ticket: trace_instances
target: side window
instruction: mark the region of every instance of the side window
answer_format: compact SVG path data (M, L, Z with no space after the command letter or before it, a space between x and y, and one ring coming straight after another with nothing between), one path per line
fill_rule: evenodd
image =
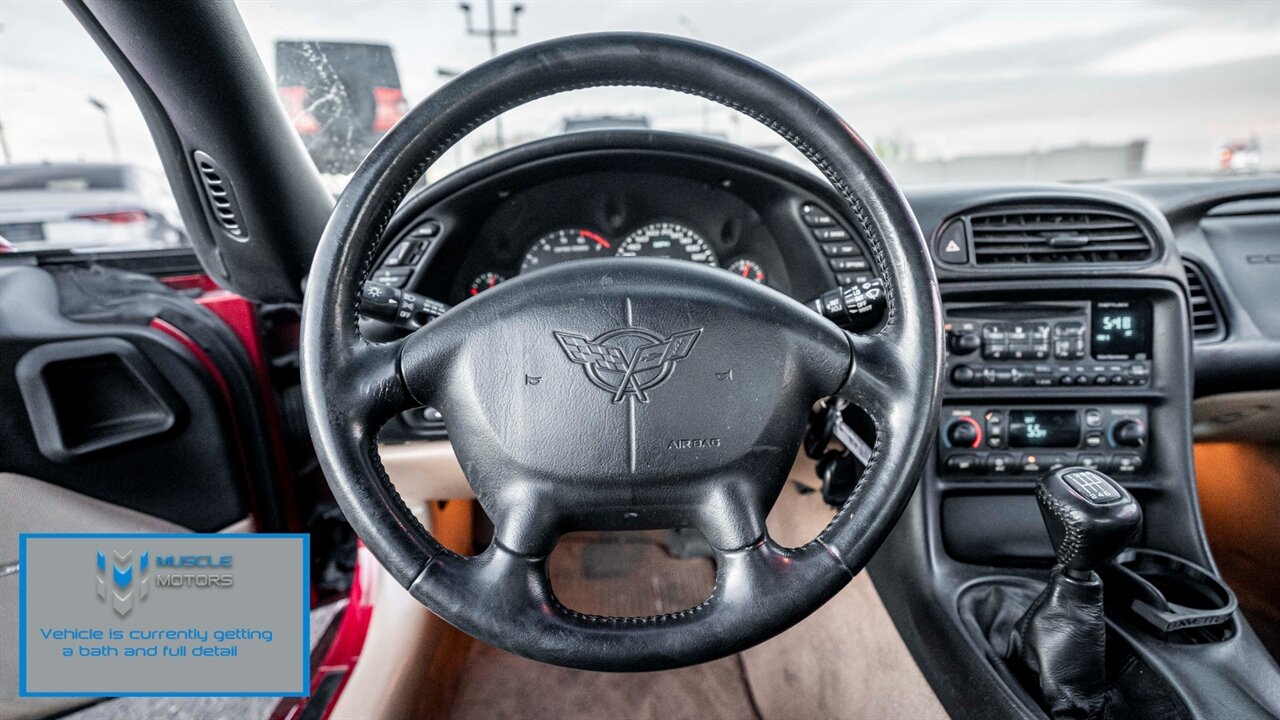
M0 46L0 223L0 252L70 251L75 252L131 251L185 246L186 236L154 144L134 100L110 63L62 3L5 3Z

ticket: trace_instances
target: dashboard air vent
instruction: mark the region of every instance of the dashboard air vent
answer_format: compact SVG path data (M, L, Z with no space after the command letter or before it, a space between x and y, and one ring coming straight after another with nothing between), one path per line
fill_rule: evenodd
M1130 216L1109 210L1076 208L1060 209L1016 208L971 214L969 221L975 261L977 265L1061 263L1136 262L1151 259L1153 252L1153 242L1141 226Z
M243 242L248 239L247 234L233 190L229 182L214 160L204 152L196 151L193 156L200 176L213 218L223 229L235 239Z
M1214 292L1202 268L1194 262L1184 259L1183 263L1190 294L1190 317L1194 339L1199 342L1205 342L1221 339L1225 334L1225 324Z

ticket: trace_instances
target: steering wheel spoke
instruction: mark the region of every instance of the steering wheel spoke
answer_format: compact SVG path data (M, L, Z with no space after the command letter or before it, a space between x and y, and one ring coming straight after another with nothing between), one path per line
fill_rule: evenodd
M872 334L849 334L852 357L850 377L837 394L876 415L885 416L895 408L910 400L906 394L915 381L908 373L912 372L909 355L902 351L899 338L885 331Z
M375 430L396 414L420 404L411 394L400 372L398 360L404 340L375 344L362 341L352 346L347 353L337 357L329 369L329 386L336 401L333 407L352 421Z

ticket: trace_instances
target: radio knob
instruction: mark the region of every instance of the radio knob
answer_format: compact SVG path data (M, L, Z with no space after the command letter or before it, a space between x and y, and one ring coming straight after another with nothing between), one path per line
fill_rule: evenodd
M961 355L968 355L978 350L981 346L981 339L976 333L970 332L959 333L951 334L948 339L948 344L950 349L954 354Z
M977 379L976 371L967 365L959 365L953 369L951 376L952 381L958 385L968 385L973 383Z
M954 447L978 447L981 437L981 432L977 423L973 418L967 416L955 418L949 422L945 430L945 436L949 444Z
M1141 447L1147 439L1147 431L1144 424L1137 420L1126 419L1117 421L1113 424L1111 433L1113 444L1117 446L1130 447Z

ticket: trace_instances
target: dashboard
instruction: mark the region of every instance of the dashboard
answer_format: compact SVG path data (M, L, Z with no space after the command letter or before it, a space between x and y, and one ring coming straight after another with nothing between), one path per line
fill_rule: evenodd
M947 324L946 411L983 424L982 448L956 447L944 420L939 433L939 472L985 479L1031 477L1044 459L1082 462L1138 477L1155 472L1147 447L1128 447L1083 429L1073 442L1017 454L985 426L992 411L1012 427L1009 400L1043 396L1063 402L1040 410L1073 410L1082 429L1092 409L1112 418L1111 409L1090 402L1159 402L1174 388L1162 364L1193 347L1198 392L1280 388L1280 331L1265 308L1275 300L1280 228L1280 181L1266 177L1208 181L1188 195L1188 183L1175 181L1101 185L958 186L910 190L906 196L934 253ZM843 201L819 175L744 148L692 136L644 131L573 133L525 145L459 170L406 201L392 220L371 279L456 305L501 283L555 264L608 257L661 257L708 264L807 302L836 286L856 284L882 275L860 232L835 211ZM1225 235L1218 243L1246 242L1239 254L1214 255L1205 234ZM1179 344L1168 325L1188 316L1192 343ZM418 435L444 436L441 420L418 421ZM1159 433L1145 407L1130 415L1151 435ZM972 395L992 400L994 406L951 407ZM1218 208L1244 197L1256 205L1224 213ZM369 327L372 336L391 333L387 328ZM1217 330L1204 331L1205 314Z
M1280 236L1280 178L1264 176L1204 181L1171 180L1100 184L975 185L915 188L904 192L932 254L941 298L946 346L940 415L930 419L936 439L916 494L868 569L899 631L940 693L962 698L1008 691L1000 680L971 671L984 666L958 612L962 593L995 577L1038 580L1054 560L1033 492L1037 475L1056 467L1082 465L1105 471L1130 490L1143 506L1144 522L1135 545L1213 566L1201 525L1192 453L1193 439L1280 441ZM822 178L779 160L710 139L646 132L577 133L521 146L454 173L406 202L388 226L372 278L438 300L461 304L503 281L553 265L599 257L648 255L706 263L806 302L836 287L883 276L859 229L835 211L845 202ZM383 457L413 456L415 464L392 474L413 479L424 474L408 447L447 438L447 420L427 407L392 420L379 435ZM827 461L831 449L805 481L825 498L839 472L847 495L863 465ZM854 438L836 434L846 453L874 443L874 423L837 406ZM365 334L403 332L370 326Z

